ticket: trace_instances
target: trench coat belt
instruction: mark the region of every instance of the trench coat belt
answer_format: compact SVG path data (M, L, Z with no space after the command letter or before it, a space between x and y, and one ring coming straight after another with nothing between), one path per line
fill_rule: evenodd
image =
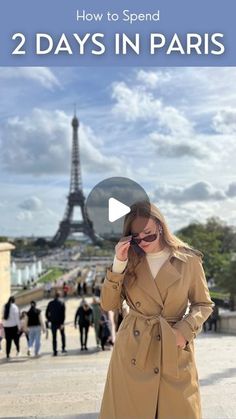
M148 353L152 338L152 329L154 325L160 323L161 335L162 369L163 373L179 378L178 363L178 348L176 344L176 337L171 327L168 322L172 322L174 323L182 319L178 317L164 317L160 315L152 316L146 316L138 312L130 307L129 314L133 316L141 318L147 321L148 326L146 327L144 332L136 355L136 364L140 369L144 369L148 354Z

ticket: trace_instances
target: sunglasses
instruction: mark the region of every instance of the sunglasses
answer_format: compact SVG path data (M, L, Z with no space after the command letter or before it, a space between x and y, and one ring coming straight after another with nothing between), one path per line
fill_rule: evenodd
M150 234L152 235L148 235L142 238L137 238L132 236L132 240L137 244L140 244L142 240L146 242L152 242L157 239L158 235L156 234Z

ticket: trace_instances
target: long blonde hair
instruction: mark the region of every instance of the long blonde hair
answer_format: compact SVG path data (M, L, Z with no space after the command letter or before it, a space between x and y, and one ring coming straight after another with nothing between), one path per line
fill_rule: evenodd
M142 202L137 202L131 206L131 210L125 217L123 227L123 235L127 236L131 235L131 230L132 222L138 217L150 218L154 220L158 225L162 227L162 233L160 236L160 242L163 247L166 246L171 250L177 251L185 249L189 249L200 256L203 256L203 254L197 250L192 247L187 243L178 238L176 235L171 232L163 215L159 209L153 204L146 201L140 201ZM134 270L141 260L142 256L138 255L130 245L128 253L128 262L126 274L128 276L136 277Z

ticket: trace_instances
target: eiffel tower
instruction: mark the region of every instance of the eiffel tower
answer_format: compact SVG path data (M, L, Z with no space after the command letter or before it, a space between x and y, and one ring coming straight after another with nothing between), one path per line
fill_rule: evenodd
M98 244L98 240L96 236L93 228L93 224L89 218L86 212L85 207L85 199L82 188L80 159L79 146L78 131L79 125L79 121L75 113L72 120L73 134L72 155L71 170L70 189L69 194L67 198L67 204L64 216L62 221L60 222L58 230L52 240L52 245L58 247L63 245L68 237L72 233L82 233L86 235L91 239L94 244ZM80 207L81 211L82 219L81 221L73 221L73 215L75 207Z

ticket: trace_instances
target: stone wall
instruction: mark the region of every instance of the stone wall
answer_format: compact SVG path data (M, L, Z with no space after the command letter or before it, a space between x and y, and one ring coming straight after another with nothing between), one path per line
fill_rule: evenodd
M220 318L218 322L218 331L222 333L236 334L236 312L225 312L220 315Z
M7 301L10 295L11 289L11 281L10 262L11 252L14 248L14 246L8 243L0 243L0 316L1 318L3 306Z

